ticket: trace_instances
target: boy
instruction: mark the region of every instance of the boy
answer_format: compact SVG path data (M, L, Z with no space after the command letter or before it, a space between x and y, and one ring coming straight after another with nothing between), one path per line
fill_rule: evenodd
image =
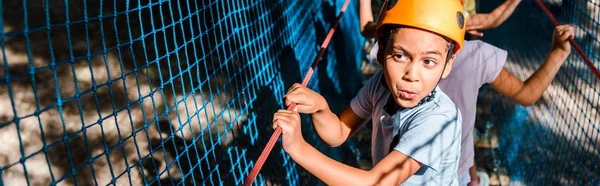
M456 52L462 48L465 30L464 14L460 2L456 1L422 0L403 0L401 1L387 1L377 28L377 39L385 50L378 53L380 62L383 66L383 71L375 74L352 101L350 105L337 116L330 111L324 98L307 88L297 84L291 88L285 98L286 105L297 103L296 111L281 110L274 114L273 127L282 127L282 146L294 161L323 181L328 185L398 185L402 183L409 185L458 185L457 169L460 155L461 115L457 108L452 102L437 86L441 78L447 77L450 72ZM297 112L311 114L316 131L327 145L336 146L341 144L372 118L374 131L372 142L375 166L369 171L351 167L335 161L322 154L305 142L301 135L300 118Z
M530 106L540 98L570 53L571 49L567 39L573 36L574 32L573 27L565 24L556 28L553 35L552 49L543 65L529 78L523 82L503 67L507 57L507 52L481 41L465 41L463 50L457 56L453 66L454 71L445 79L440 82L440 87L460 109L463 121L462 126L462 141L461 156L458 170L460 185L488 185L487 174L480 172L476 172L474 157L473 131L475 123L476 106L478 91L484 84L489 84L497 91L511 100L524 106ZM496 27L507 19L521 0L508 0L489 14L475 14L467 18L467 32L471 31L478 32L470 29L486 29ZM370 9L370 0L361 0L361 26L368 27L372 21L372 14L362 11L365 7ZM371 52L371 58L376 60L378 49L374 47ZM363 33L364 37L374 34L374 33ZM369 31L368 28L362 28L361 31Z

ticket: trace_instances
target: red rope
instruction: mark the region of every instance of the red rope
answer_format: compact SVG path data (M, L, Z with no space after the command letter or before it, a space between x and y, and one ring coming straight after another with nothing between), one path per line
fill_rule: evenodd
M581 48L575 43L572 37L568 39L571 45L581 57L583 59L586 64L599 80L600 80L600 72L598 69L585 54ZM552 14L543 3L541 0L536 0L537 3L543 10L548 16L555 26L559 26L560 24L555 18Z
M257 161L255 166L250 173L245 182L244 186L248 186L251 185L258 174L263 165L280 135L282 131L281 127L277 127L268 142ZM351 0L346 0L342 8L340 13L331 28L326 38L323 43L317 56L313 62L304 79L302 83L303 86L307 86L308 83L313 74L316 67L325 51L334 33L336 28L348 5ZM294 110L297 104L293 102L286 110Z

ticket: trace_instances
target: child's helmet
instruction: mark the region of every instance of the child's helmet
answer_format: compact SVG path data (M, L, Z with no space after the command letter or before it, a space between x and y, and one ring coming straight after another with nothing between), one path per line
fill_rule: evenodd
M377 28L377 38L381 37L381 28L385 25L400 25L417 28L433 32L443 36L453 41L455 45L454 52L455 53L463 47L466 23L464 13L464 9L461 1L453 0L386 0L382 7L378 21Z

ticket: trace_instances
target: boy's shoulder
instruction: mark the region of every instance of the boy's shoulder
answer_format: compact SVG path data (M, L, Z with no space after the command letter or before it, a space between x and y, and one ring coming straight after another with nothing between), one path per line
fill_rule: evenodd
M441 89L437 88L437 96L435 96L439 99L433 99L438 101L433 103L437 106L432 108L432 112L435 113L442 113L448 116L454 117L458 117L459 123L461 118L460 110L446 93L444 93Z
M423 105L417 106L420 108L411 109L412 111L409 118L405 121L411 122L420 121L428 121L427 123L431 123L430 121L439 121L439 123L449 123L447 122L457 123L461 123L461 114L459 109L450 98L450 97L443 92L438 86L435 90L436 91L435 96L433 100L422 104Z
M445 112L446 111L454 112L455 111L459 111L459 110L449 96L438 87L436 87L436 98L432 102L434 106L433 108L434 108L439 111Z

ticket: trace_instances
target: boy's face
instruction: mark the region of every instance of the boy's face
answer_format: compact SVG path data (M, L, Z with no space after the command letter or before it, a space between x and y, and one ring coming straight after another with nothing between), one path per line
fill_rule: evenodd
M388 86L397 104L405 108L410 108L415 106L434 89L441 77L445 78L450 72L452 65L453 58L445 65L448 52L448 42L442 37L431 32L413 28L401 28L390 37L391 41L386 46L384 69L384 75Z

